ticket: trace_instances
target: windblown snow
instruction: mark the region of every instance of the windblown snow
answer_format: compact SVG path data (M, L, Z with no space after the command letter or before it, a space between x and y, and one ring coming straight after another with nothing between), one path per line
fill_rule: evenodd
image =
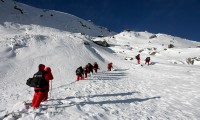
M199 79L200 75L200 43L193 41L181 38L163 34L156 34L145 32L124 31L120 33L115 33L103 27L101 27L72 15L56 11L39 9L8 0L0 0L0 16L5 16L0 18L0 92L0 119L7 120L29 120L33 119L38 120L163 120L167 119L172 120L196 120L200 119L200 88L199 90L200 83ZM26 80L31 77L38 69L38 65L42 63L51 68L54 78L51 84L51 89L49 93L49 99L45 102L41 102L41 112L34 114L32 108L25 106L23 102L31 102L34 93L33 88L26 86ZM84 66L88 63L94 63L96 62L100 65L100 70L81 81L75 82L76 78L75 71L79 66ZM111 47L105 47L95 44L94 41L106 41ZM113 62L114 68L112 71L107 71L107 63ZM135 58L136 54L141 54L141 63L139 66ZM144 64L145 57L151 57L151 61L149 66ZM195 61L193 65L186 62L187 57ZM18 9L14 9L14 5L21 9L23 13ZM169 48L170 43L173 47Z

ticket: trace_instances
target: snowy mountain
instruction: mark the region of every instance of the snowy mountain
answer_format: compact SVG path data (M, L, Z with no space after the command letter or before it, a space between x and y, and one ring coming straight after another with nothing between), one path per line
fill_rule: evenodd
M51 10L45 11L8 0L0 0L0 15L5 17L0 18L0 92L0 119L7 120L29 120L33 119L38 120L125 120L158 120L162 119L179 120L196 120L200 119L199 111L200 105L200 88L199 76L200 68L200 43L164 34L156 34L145 32L124 31L115 35L104 28L95 25L72 15ZM51 84L51 89L49 93L49 100L41 104L40 108L41 112L35 113L31 107L24 106L24 102L31 102L34 93L33 88L26 86L26 80L31 77L38 69L38 65L42 63L51 68L54 78ZM81 81L75 82L76 77L75 72L77 67L96 62L100 65L100 70ZM111 47L105 47L97 45L92 41L106 41ZM112 71L107 71L107 63L113 62L114 68ZM149 66L144 64L144 59L149 56L151 57L151 63ZM138 66L135 56L140 53L141 55L141 64ZM191 58L195 61L193 65L187 63L186 58ZM14 5L23 10L23 15L20 10L14 9ZM96 37L102 35L107 37ZM84 27L85 25L91 28Z
M56 11L52 10L40 9L35 8L27 5L12 1L13 0L3 0L1 1L0 2L0 15L3 16L0 20L0 24L4 24L4 22L19 23L17 24L28 25L37 25L45 27L54 28L63 31L67 31L75 33L79 33L86 34L92 36L98 36L102 35L106 36L114 34L109 29L99 26L93 24L92 22L84 20L73 15Z

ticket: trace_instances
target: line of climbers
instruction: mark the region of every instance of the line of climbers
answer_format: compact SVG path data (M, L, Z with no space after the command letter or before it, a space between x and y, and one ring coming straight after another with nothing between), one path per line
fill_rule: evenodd
M32 101L32 105L33 109L35 109L39 107L41 103L42 102L47 100L48 99L49 85L49 81L54 79L52 78L54 78L52 74L51 69L50 67L47 67L43 64L39 64L38 68L38 72L33 75L33 77L28 79L26 83L28 86L33 87L34 87L34 93ZM76 76L77 76L76 80L78 81L88 77L88 74L92 75L93 73L93 69L97 74L97 70L100 69L98 64L96 63L98 62L94 62L94 64L88 63L84 68L81 66L76 69ZM107 64L107 70L110 72L113 67L112 62L111 62ZM149 66L150 58L151 57L147 57L145 60L145 64L147 63ZM140 55L139 53L136 57L139 65L140 63Z
M96 63L98 62L94 62L93 66L91 63L89 63L84 67L81 66L77 68L75 72L76 72L77 80L76 78L77 81L82 80L83 80L83 79L88 77L88 74L92 75L93 74L93 70L94 70L96 74L97 72L97 70L100 69L98 64ZM112 67L113 69L112 63L113 62L109 63L108 63L107 67L108 71L111 71Z
M33 87L34 87L34 93L32 101L32 105L33 109L35 109L39 108L40 104L48 99L49 85L49 81L54 79L53 74L52 76L51 68L49 67L47 67L43 64L39 64L38 68L38 72L33 75L33 77L28 79L26 83L28 86ZM96 74L99 67L97 63L98 62L94 62L94 64L88 63L83 69L81 65L76 71L77 78L76 80L78 81L83 79L86 78L87 78L88 73L93 74L93 70L94 70ZM113 68L112 63L108 63L108 65L107 67L109 72Z
M146 57L145 62L145 64L148 64L149 66L150 62L150 57ZM137 59L137 63L140 64L140 54L138 54L138 55L134 57Z

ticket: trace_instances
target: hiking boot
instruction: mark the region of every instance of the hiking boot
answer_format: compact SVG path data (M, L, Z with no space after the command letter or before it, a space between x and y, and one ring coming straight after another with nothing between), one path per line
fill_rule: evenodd
M41 112L41 108L39 107L33 109L35 113L36 112L38 112L36 113Z

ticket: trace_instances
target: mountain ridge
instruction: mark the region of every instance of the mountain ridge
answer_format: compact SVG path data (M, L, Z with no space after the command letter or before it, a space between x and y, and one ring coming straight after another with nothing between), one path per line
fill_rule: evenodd
M38 25L55 28L60 30L67 31L75 33L79 33L86 34L92 36L98 36L102 35L106 36L114 34L115 33L106 28L99 26L93 24L92 22L84 20L73 15L66 13L56 11L52 10L48 10L35 8L24 4L9 0L6 1L0 4L0 10L3 12L0 12L0 16L5 16L0 20L0 24L2 24L5 22L12 22L20 24L25 25L33 24Z

